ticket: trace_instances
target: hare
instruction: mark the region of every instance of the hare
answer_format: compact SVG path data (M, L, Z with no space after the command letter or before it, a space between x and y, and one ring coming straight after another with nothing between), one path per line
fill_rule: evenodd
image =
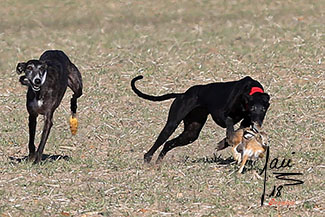
M267 137L266 133L262 132L259 132L257 129L253 128L241 128L237 130L236 130L232 137L230 137L227 141L232 147L232 151L234 159L239 163L237 164L241 164L238 173L242 173L243 170L246 163L248 159L255 160L259 158L263 158L265 152L267 148Z

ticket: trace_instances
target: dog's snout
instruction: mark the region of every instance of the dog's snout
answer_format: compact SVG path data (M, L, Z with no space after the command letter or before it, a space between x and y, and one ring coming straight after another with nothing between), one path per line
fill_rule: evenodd
M34 82L36 85L40 85L41 83L41 79L37 78L34 80Z

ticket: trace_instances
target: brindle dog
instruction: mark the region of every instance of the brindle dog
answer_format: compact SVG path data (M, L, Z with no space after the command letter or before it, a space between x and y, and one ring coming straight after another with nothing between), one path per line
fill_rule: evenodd
M49 50L44 52L38 60L30 60L26 62L18 63L16 70L18 74L24 73L24 75L20 77L19 81L24 85L28 85L27 98L27 102L26 104L29 115L29 157L28 155L29 160L34 160L34 163L39 163L42 158L42 154L52 126L53 113L59 105L66 91L68 86L74 93L71 99L71 110L73 118L76 114L77 106L77 100L82 94L82 78L78 69L69 59L64 52L57 50ZM34 143L37 119L39 114L45 116L45 120L40 143L36 152Z

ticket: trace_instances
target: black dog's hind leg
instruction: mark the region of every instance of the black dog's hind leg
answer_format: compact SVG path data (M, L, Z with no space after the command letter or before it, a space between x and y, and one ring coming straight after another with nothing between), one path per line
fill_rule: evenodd
M30 160L34 160L35 156L35 147L34 143L35 139L36 126L37 122L37 115L33 114L29 114L29 142L28 146L29 150L29 154L28 159Z
M196 108L188 114L184 120L184 131L177 137L165 143L163 150L160 153L158 157L157 162L158 163L162 160L167 153L169 151L176 147L180 146L184 146L189 144L195 141L198 137L202 128L204 125L207 119L208 113L205 109L201 108Z
M34 163L38 163L42 160L42 156L46 142L48 138L51 128L53 125L52 119L53 117L53 112L55 111L53 111L45 114L45 120L42 134L40 144L37 150Z
M147 164L148 163L150 162L155 151L168 139L178 126L180 123L192 109L196 107L196 100L194 100L184 96L180 96L175 99L171 106L169 113L167 122L165 126L159 135L153 146L151 148L144 156L144 160Z
M73 118L76 114L77 110L77 100L82 94L82 89L83 85L82 84L82 80L81 75L79 71L75 65L71 63L70 67L69 65L68 84L69 87L74 93L70 101L70 107L72 114Z

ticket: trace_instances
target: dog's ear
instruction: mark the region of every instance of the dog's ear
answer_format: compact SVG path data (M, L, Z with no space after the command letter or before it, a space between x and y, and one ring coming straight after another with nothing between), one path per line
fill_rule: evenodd
M22 85L26 85L26 87L29 83L28 80L25 75L24 75L20 77L19 81Z
M270 97L267 93L263 93L262 95L262 99L265 103L269 103Z
M252 100L252 96L250 95L249 95L251 88L252 84L251 86L252 81L251 83L251 79L252 78L248 77L243 78L246 79L245 83L242 90L243 95L243 99L245 103L245 104L249 104L247 103Z
M16 68L16 72L19 74L23 73L24 72L25 72L27 64L25 62L21 62L20 64L19 62Z
M249 95L246 91L243 95L244 103L247 105L251 100L252 102L252 97L253 96Z

